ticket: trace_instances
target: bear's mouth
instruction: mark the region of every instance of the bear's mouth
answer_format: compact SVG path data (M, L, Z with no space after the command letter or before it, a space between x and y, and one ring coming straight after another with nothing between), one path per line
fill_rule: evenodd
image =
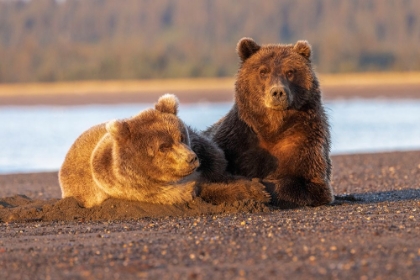
M289 109L291 107L286 103L276 104L272 104L272 103L268 105L267 108L277 111L285 111Z
M278 106L270 108L276 111L285 111L289 109L289 107L287 106Z
M198 167L199 166L194 166L192 167L186 171L182 172L181 174L180 172L180 176L184 177L190 175L196 171Z
M265 104L267 108L278 111L284 111L290 108L289 104L290 105L286 98L281 99L281 100L269 98L266 98L265 100Z

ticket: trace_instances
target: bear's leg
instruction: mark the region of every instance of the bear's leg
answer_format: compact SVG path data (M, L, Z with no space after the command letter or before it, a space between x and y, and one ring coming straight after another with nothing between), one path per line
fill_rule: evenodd
M100 205L102 203L107 199L111 197L110 196L97 187L90 189L93 191L90 191L84 194L80 197L76 197L77 200L82 202L82 206L86 208L89 208Z
M225 202L230 203L237 201L244 200L253 200L261 202L269 202L271 197L268 192L266 192L264 185L260 183L258 179L251 180L239 178L234 179L226 182L199 182L197 190L197 196L201 197L205 201L214 204L220 204Z
M267 190L272 195L271 204L272 204L281 208L291 208L303 206L318 206L328 204L334 201L333 193L330 186L323 182L316 182L304 180L303 178L298 178L286 177L278 180L263 180L263 184L265 185Z

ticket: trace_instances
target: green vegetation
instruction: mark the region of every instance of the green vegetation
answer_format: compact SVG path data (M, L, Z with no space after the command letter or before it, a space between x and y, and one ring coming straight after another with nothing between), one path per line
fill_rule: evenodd
M167 78L190 77L214 77L233 76L237 68L238 61L235 51L236 42L242 37L249 36L262 43L292 43L299 39L307 39L314 47L314 60L319 72L330 73L367 71L420 71L420 1L413 0L395 1L369 0L298 0L268 1L252 0L244 1L208 0L161 0L157 1L137 0L60 0L34 0L30 1L0 0L0 83L52 81Z

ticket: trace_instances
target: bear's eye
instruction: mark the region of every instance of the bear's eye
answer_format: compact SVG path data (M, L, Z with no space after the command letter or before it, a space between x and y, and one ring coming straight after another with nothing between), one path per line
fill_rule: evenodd
M268 68L264 68L266 67L262 68L259 70L259 74L262 79L265 79L267 76L269 72Z
M159 151L164 152L168 151L171 147L172 146L168 143L162 143L161 145L160 143L159 150Z
M181 134L180 137L180 142L184 142L185 138L183 134Z
M294 76L294 71L292 70L290 70L286 72L286 75L287 79L291 80Z

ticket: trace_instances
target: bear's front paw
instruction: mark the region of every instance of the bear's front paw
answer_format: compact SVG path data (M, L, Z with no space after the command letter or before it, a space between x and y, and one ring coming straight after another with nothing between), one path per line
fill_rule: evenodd
M199 196L205 201L214 204L229 203L233 203L237 201L246 200L252 200L260 202L270 202L271 198L270 194L266 190L264 185L260 183L258 179L254 180L250 180L241 178L235 178L229 182L221 183L202 183L200 188L200 192Z
M250 199L258 201L267 203L271 201L271 195L266 191L266 187L262 184L260 179L258 178L254 178L250 181L249 181L245 184L247 188L244 199Z

